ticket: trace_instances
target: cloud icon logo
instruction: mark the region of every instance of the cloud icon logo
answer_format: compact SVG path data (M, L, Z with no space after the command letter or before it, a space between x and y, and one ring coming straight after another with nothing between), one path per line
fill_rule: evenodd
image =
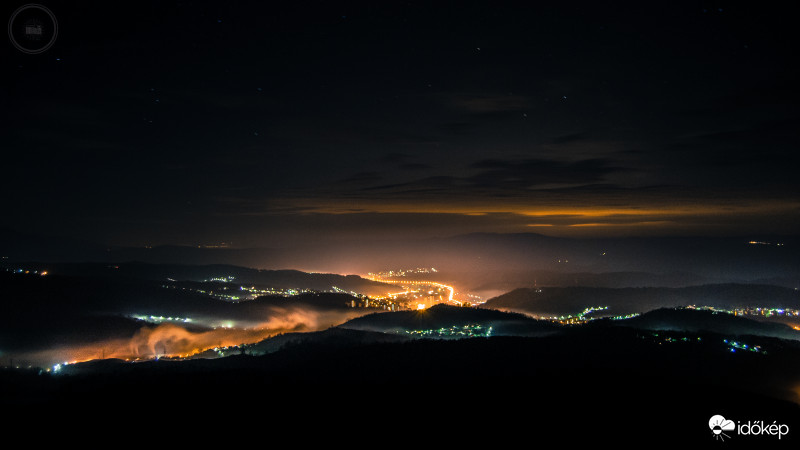
M719 439L724 441L725 437L730 437L723 431L730 431L735 429L735 425L733 421L727 420L721 415L715 415L710 418L709 423L709 427L714 435L715 439Z

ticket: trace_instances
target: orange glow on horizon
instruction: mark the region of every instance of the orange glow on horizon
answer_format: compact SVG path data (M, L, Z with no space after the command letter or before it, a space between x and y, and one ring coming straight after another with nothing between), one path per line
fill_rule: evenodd
M601 223L597 222L589 223L583 223L562 225L568 227L613 227L636 226L640 226L663 225L672 222L666 221L645 221L643 222L621 223ZM556 225L548 224L551 226L558 226Z
M653 195L631 196L624 198L617 196L544 194L528 201L522 198L455 197L451 199L433 198L429 200L391 199L288 198L275 201L272 206L291 203L304 209L303 214L336 215L382 214L443 215L461 216L470 222L464 222L467 229L473 224L481 231L508 232L523 232L527 229L538 228L551 235L576 235L589 232L611 234L627 232L638 234L647 234L669 232L692 233L714 232L737 226L748 219L759 219L768 216L794 214L800 209L800 201L784 199L756 199L728 194L724 197L716 197L706 194L693 196L686 194L679 196Z

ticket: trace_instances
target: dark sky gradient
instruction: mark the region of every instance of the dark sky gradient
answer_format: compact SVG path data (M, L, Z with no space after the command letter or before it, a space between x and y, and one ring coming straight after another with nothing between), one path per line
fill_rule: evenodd
M120 245L232 243L236 246L271 246L317 240L445 236L478 231L584 236L794 233L800 225L798 78L793 17L778 4L753 2L541 2L522 8L515 2L307 2L73 2L45 2L59 20L59 38L51 49L39 55L24 55L7 42L2 51L2 194L4 225L13 229L83 238ZM3 6L6 18L22 3Z

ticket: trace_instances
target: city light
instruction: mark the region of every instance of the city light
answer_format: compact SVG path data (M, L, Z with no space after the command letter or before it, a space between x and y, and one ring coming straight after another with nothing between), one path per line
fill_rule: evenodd
M493 327L489 326L487 327L477 324L468 324L470 325L445 327L434 329L412 330L405 330L406 334L417 337L430 338L459 338L482 337L490 337Z

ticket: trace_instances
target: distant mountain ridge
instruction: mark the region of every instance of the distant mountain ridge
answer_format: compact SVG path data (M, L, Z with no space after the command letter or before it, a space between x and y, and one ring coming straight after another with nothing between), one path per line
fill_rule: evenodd
M266 270L223 264L198 265L182 264L155 264L140 262L116 263L90 263L23 263L22 265L48 271L52 274L81 277L94 277L124 279L135 279L165 282L169 279L180 281L202 281L217 278L233 277L229 281L241 284L255 284L284 289L292 288L325 291L331 290L335 286L346 291L352 291L362 293L377 293L384 294L389 290L395 290L394 286L365 279L355 275L345 275L326 273L310 273L297 270ZM7 267L16 267L13 262L1 263Z
M532 233L476 233L445 237L398 240L301 243L280 248L208 248L200 246L167 245L148 247L120 247L67 238L45 237L0 229L0 256L11 262L39 261L48 262L100 262L117 263L135 261L164 264L225 264L272 269L295 268L311 271L342 273L363 273L391 268L436 267L448 272L474 272L553 271L563 273L636 273L666 274L680 271L711 282L751 282L755 280L770 280L785 286L800 287L800 238L795 236L685 237L653 237L584 239L553 237Z

